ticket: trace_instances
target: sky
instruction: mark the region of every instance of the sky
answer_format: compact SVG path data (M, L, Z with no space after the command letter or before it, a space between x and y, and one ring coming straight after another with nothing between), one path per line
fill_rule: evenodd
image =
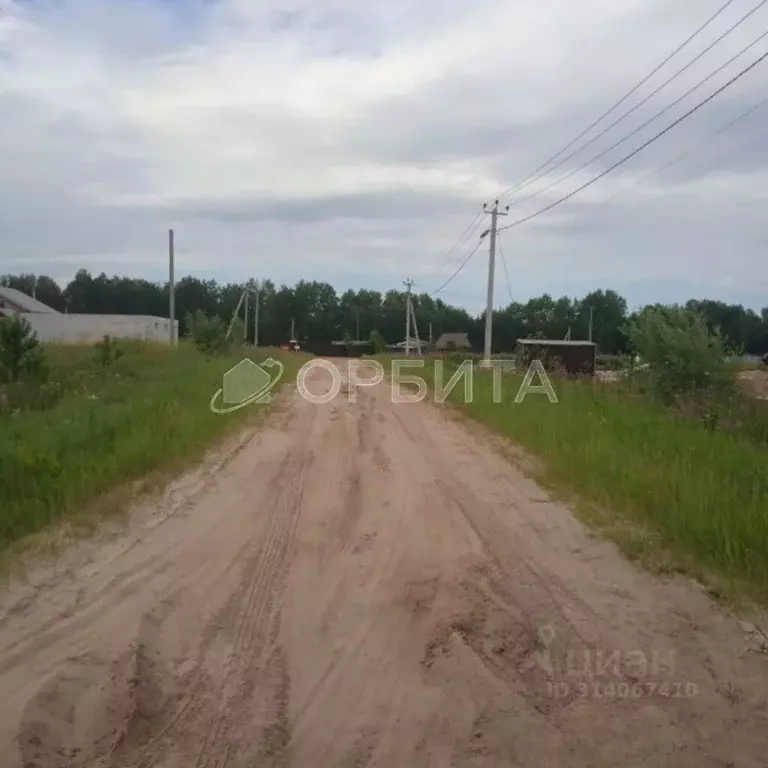
M386 0L0 0L0 272L36 272L65 283L79 270L167 280L167 231L175 229L177 273L226 282L270 278L278 284L317 279L346 288L400 289L408 277L418 292L433 292L451 276L491 221L481 207L530 176L631 89L722 6L725 0ZM768 59L626 163L557 207L500 233L494 296L496 306L542 294L578 296L599 288L621 291L631 306L709 297L757 308L768 305L768 141ZM733 0L720 16L623 104L527 186L499 199L511 207L501 226L535 213L600 174L714 92L768 50L768 35L727 65L727 61L768 31L768 4L761 7L654 96L645 98L759 4L757 0ZM474 313L484 307L488 267L487 240L439 296ZM631 113L588 147L580 147L631 109ZM453 247L474 220L477 227L457 249ZM729 128L723 127L755 106L754 111ZM707 83L687 92L722 66Z

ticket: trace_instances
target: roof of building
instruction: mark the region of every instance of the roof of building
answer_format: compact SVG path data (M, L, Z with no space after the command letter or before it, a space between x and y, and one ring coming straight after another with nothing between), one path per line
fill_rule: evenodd
M468 338L468 334L464 332L449 332L441 334L436 343L438 346L444 344L453 343L457 345L462 345L471 346Z
M534 339L518 339L517 343L525 345L565 346L597 346L594 342L583 340L568 341L564 340L538 339L532 338Z
M413 337L410 341L409 345L406 340L396 343L388 345L391 348L404 348L407 346L416 347L418 343L423 346L427 346L429 342L420 340Z
M18 290L8 287L0 285L0 299L6 299L10 302L21 308L22 311L27 312L55 314L60 314L56 310Z

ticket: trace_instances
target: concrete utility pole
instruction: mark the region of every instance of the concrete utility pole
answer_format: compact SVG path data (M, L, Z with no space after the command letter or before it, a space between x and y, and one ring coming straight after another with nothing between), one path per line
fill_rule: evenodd
M406 356L410 356L410 338L411 308L411 288L413 284L412 280L408 279L403 282L406 287L406 344L405 348Z
M174 230L170 228L169 233L169 308L170 330L170 342L171 346L176 346L175 317L175 265Z
M487 298L483 364L489 367L491 366L492 342L493 300L495 273L495 263L497 228L497 220L499 215L506 216L509 206L503 211L499 211L499 202L495 199L493 207L489 210L487 204L484 204L484 211L491 214L491 218Z
M593 327L594 307L590 306L589 330L588 340L592 343L593 337Z
M254 346L258 347L258 331L261 287L258 281L255 281L254 294L255 292L254 307Z
M249 312L249 286L247 283L243 290L244 298L244 329L243 342L247 343L248 324Z
M291 339L292 341L296 341L295 332L295 320L296 319L292 318L291 323Z

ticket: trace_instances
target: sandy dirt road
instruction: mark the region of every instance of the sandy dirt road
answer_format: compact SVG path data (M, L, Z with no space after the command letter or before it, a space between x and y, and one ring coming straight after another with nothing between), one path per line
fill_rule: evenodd
M491 447L481 431L449 418L432 404L391 404L388 387L360 388L353 404L344 393L327 405L311 404L289 390L266 423L175 484L158 504L138 510L122 533L77 544L2 594L0 605L0 767L5 768L155 768L189 768L532 767L764 768L768 763L768 657L751 651L742 626L684 580L660 580L626 563L612 545L589 535L565 506L558 504ZM323 391L323 373L311 385Z

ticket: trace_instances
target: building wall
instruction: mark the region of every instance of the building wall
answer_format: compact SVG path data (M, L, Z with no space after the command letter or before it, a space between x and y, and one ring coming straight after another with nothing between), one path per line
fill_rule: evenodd
M101 340L106 334L113 338L132 339L140 339L163 343L170 343L170 319L150 316L128 315L62 314L53 315L40 313L22 313L41 342L78 343L94 343ZM178 336L178 321L175 321L175 331Z

